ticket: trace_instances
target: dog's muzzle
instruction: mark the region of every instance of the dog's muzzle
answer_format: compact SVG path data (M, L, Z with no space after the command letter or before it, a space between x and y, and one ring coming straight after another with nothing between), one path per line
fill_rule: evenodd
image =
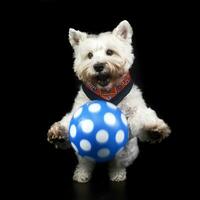
M99 73L96 77L97 82L100 86L104 87L107 86L110 82L111 77L110 76L108 73Z
M104 63L95 63L93 67L96 73L95 80L97 83L98 84L103 87L107 86L110 82L111 79L109 78L111 78L108 72L105 72L106 64Z

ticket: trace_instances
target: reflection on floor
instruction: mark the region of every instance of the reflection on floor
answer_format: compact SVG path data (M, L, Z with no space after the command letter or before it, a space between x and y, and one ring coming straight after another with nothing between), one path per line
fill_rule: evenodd
M73 184L73 188L72 197L74 200L88 200L105 199L105 200L109 199L118 200L122 200L126 199L126 194L125 190L126 186L126 182L122 182L118 183L109 182L109 184L108 186L104 184L100 183L101 184L95 184L95 185L91 182L84 184L82 184L74 182Z

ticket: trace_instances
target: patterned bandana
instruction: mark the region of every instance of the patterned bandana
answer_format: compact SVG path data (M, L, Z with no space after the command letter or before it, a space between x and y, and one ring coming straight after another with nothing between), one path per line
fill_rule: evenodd
M121 102L121 101L130 91L133 85L133 82L129 72L124 77L121 82L118 86L114 87L109 91L105 91L98 88L91 83L83 84L82 87L83 90L89 99L94 100L103 100L108 101L116 105Z

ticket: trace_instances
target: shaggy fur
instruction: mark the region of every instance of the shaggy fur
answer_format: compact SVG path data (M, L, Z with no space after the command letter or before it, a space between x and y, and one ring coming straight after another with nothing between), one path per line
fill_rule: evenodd
M74 70L77 76L83 83L90 82L99 88L108 91L114 86L120 83L121 78L128 72L132 65L134 60L132 45L132 29L130 25L127 21L122 21L112 32L108 32L97 35L93 35L70 29L69 32L69 40L74 50ZM115 159L110 162L109 171L110 180L115 181L122 181L126 179L126 169L136 158L139 152L138 144L137 143L138 138L142 141L155 142L159 142L170 134L170 129L164 121L158 117L154 110L147 107L140 91L136 85L133 86L130 92L118 105L118 106L126 116L130 131L129 140L125 148L116 155ZM55 144L55 146L63 148L67 145L70 146L68 139L68 128L70 120L73 114L80 106L89 101L90 101L81 88L80 89L75 99L71 112L64 116L62 120L52 125L48 132L48 141ZM78 161L79 162L74 173L73 180L84 183L90 180L92 172L94 168L95 162L77 155ZM103 70L99 73L94 69L94 65L100 62L103 66Z

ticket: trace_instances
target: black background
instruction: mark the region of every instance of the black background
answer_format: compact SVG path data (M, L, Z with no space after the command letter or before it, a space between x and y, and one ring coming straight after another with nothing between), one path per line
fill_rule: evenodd
M44 0L40 2L39 25L39 46L40 60L37 65L37 75L35 82L38 105L37 114L37 131L35 135L39 136L38 162L38 180L40 187L42 193L37 193L52 197L70 199L135 199L144 197L162 199L162 197L174 198L175 194L179 195L183 195L187 192L185 180L188 175L183 169L187 169L183 156L184 141L187 133L187 127L183 128L184 120L182 106L184 100L183 93L187 86L182 87L186 72L186 64L183 65L181 58L187 55L182 54L183 28L187 23L187 18L185 18L185 7L181 4L176 5L168 2L157 3L148 3L142 2L139 4L134 2L130 3L124 1L119 3L111 1L108 7L108 2L84 2L81 4L77 2L73 2L70 4L66 2ZM72 49L68 41L68 29L73 28L91 33L97 33L111 30L118 25L119 21L127 19L133 27L134 34L133 39L134 52L136 57L133 67L134 69L132 74L135 82L142 90L145 99L148 105L155 109L159 116L167 122L172 130L171 136L160 144L153 145L144 143L139 143L140 147L140 152L139 156L132 166L129 167L126 182L120 183L113 183L109 182L106 166L102 165L97 166L94 172L94 175L90 183L84 184L80 184L72 182L73 171L77 162L72 150L63 151L54 149L52 145L48 144L46 140L46 134L52 123L61 119L64 114L70 110L79 85L72 68L73 64ZM184 152L184 156L187 156L187 152Z

